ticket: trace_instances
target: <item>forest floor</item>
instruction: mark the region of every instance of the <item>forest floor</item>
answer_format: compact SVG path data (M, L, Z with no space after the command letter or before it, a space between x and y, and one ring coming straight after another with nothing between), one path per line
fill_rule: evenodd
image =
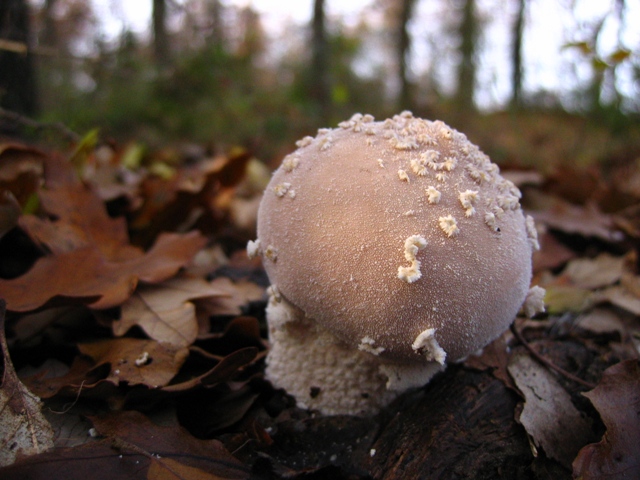
M415 479L570 479L640 478L640 167L634 162L617 162L608 168L561 165L539 169L502 169L523 192L523 208L537 220L542 248L534 256L534 283L546 288L546 312L533 319L517 318L512 328L478 355L451 366L424 388L405 394L375 417L322 416L298 408L284 391L274 390L264 378L264 360L268 347L264 314L268 281L258 259L249 260L243 248L254 237L256 207L270 172L245 151L193 158L167 150L144 154L136 145L99 144L89 135L70 152L47 151L17 142L0 142L0 322L3 377L0 389L0 477L4 479L97 479L128 478L171 479Z

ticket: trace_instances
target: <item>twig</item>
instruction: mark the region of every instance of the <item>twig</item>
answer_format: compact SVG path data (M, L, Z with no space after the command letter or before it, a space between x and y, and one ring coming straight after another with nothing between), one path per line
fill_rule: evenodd
M523 335L518 330L514 324L511 325L511 330L520 343L541 363L551 369L554 370L563 376L573 381L590 389L593 389L597 386L570 373L558 366L548 359L543 356L538 352L525 340Z
M70 129L60 122L48 123L39 122L23 115L0 107L0 117L3 117L20 125L39 130L52 129L59 132L72 142L77 143L82 137L78 134Z

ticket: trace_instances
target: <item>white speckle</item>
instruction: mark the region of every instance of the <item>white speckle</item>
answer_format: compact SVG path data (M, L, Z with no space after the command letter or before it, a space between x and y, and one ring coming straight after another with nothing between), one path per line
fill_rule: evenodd
M277 197L282 198L287 192L291 187L291 183L285 182L272 187L274 192Z
M475 209L473 205L476 201L478 197L478 192L471 190L467 190L463 192L460 192L459 196L459 200L462 206L465 210L465 216L469 217L475 214Z
M378 165L382 168L386 168L385 167L383 159L379 158L377 160Z
M265 257L271 261L274 262L278 261L277 260L277 250L273 245L269 245L264 252Z
M260 252L260 241L261 240L257 239L254 241L250 240L247 244L246 250L247 252L247 256L251 259L252 259L258 256Z
M285 172L290 172L294 170L299 164L300 158L296 156L290 155L284 159L282 163L282 167Z
M427 246L427 242L425 238L419 235L412 235L405 240L404 249L405 247L405 259L412 264L408 267L404 267L402 266L398 267L398 278L408 283L412 283L420 279L422 275L420 271L420 262L416 257L418 251L423 249Z
M374 122L375 119L373 115L369 114L364 114L362 118L362 122L366 124L366 123L370 123Z
M455 219L452 215L447 215L447 216L439 218L439 226L448 237L452 237L456 236L459 232L459 228L457 227L457 223Z
M333 140L331 136L325 136L327 137L323 137L320 141L320 149L321 151L325 151L329 149L332 145Z
M438 170L439 163L437 161L440 155L440 152L435 150L428 150L420 155L420 160L426 165L435 170Z
M278 288L274 283L267 288L266 293L268 294L270 303L275 304L280 303L282 299L281 295Z
M419 134L417 138L419 143L423 144L424 145L435 146L437 145L437 141L430 135L426 134Z
M427 199L430 204L438 204L441 198L441 192L436 189L435 187L431 186L430 186L426 189Z
M413 210L409 210L403 213L403 215L407 217L411 216L415 216L415 211Z
M287 196L292 199L296 197L296 191L293 189L289 189L288 193L287 191Z
M376 449L371 449L369 453L370 455L370 457L374 457L376 454Z
M544 296L545 298L546 290L538 286L532 286L528 292L523 305L523 309L527 317L531 318L537 314L545 311Z
M419 176L425 176L428 171L427 166L427 162L422 156L419 158L413 158L410 162L411 168L414 173Z
M440 172L436 174L436 178L437 180L442 182L446 179L446 175L442 172Z
M377 356L381 354L381 353L385 351L385 347L374 347L375 340L370 337L366 336L362 338L358 347L359 350L367 352Z
M401 181L406 181L408 184L409 182L409 177L406 171L401 169L399 169L398 172L398 176Z
M414 138L404 138L402 139L396 138L394 144L393 142L393 147L398 150L409 150L418 148L419 145L417 143Z
M453 157L446 157L443 163L443 166L445 170L450 171L454 169L457 165L457 161L458 160Z
M305 137L301 139L296 142L296 146L299 148L301 148L305 147L309 145L314 141L313 137L309 136L305 136Z
M435 337L435 333L436 329L431 328L423 331L417 336L412 345L412 349L417 353L424 356L429 361L435 361L442 365L444 365L446 357L446 351L440 346Z
M99 436L98 432L97 431L94 427L91 427L88 431L88 435L93 438L95 438Z
M487 212L484 217L484 221L492 230L497 231L497 224L496 217L493 213L489 212Z
M143 366L149 362L149 352L145 351L134 361L135 365L139 367Z
M538 239L538 234L535 225L534 219L530 215L526 215L526 230L529 242L533 250L540 250L540 245Z

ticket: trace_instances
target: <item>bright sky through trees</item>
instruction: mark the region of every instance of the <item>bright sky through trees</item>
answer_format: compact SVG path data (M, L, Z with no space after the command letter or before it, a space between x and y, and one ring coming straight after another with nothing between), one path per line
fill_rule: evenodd
M561 48L567 42L585 40L574 36L585 26L593 23L613 9L615 0L576 0L573 10L555 0L531 0L528 6L524 39L524 89L529 92L540 91L562 92L589 80L591 73L589 63L581 60L577 51ZM484 28L480 48L480 67L478 71L478 81L481 86L476 100L481 108L503 104L510 96L510 34L516 2L507 0L478 0L478 9ZM441 11L446 2L418 2L418 10L410 28L413 37L412 56L410 65L416 78L432 67L436 67L434 76L445 86L453 84L448 79L456 59L448 58L434 59L428 45L443 28ZM269 36L275 40L288 38L282 33L293 24L303 25L310 21L313 0L222 0L223 5L251 6L258 12ZM107 37L114 37L126 27L138 33L149 33L152 0L93 0L94 7ZM602 52L613 52L621 41L624 47L637 51L640 47L640 0L626 0L626 25L620 26L615 14L608 16L599 39L599 46ZM347 26L354 26L363 18L373 21L376 14L375 0L327 0L327 14L330 19L339 17ZM618 90L629 96L638 96L640 92L634 91L633 75L630 64L626 70L618 71ZM360 62L359 71L366 71L366 61L381 61L379 54L370 54L368 59L365 53L365 64ZM371 13L362 16L363 10Z

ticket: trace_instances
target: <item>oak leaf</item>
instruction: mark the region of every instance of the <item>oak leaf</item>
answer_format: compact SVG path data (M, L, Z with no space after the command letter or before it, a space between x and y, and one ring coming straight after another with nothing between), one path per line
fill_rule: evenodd
M43 452L53 447L54 441L54 432L42 413L40 399L29 391L20 381L15 372L9 355L4 332L5 328L5 302L0 299L0 348L2 352L2 383L0 387L0 467L12 464L21 456L29 456Z
M580 478L585 480L596 479L600 480L616 478L640 478L640 364L636 359L624 361L608 368L604 373L597 387L584 394L599 412L607 430L600 442L583 447L573 463L574 478Z

